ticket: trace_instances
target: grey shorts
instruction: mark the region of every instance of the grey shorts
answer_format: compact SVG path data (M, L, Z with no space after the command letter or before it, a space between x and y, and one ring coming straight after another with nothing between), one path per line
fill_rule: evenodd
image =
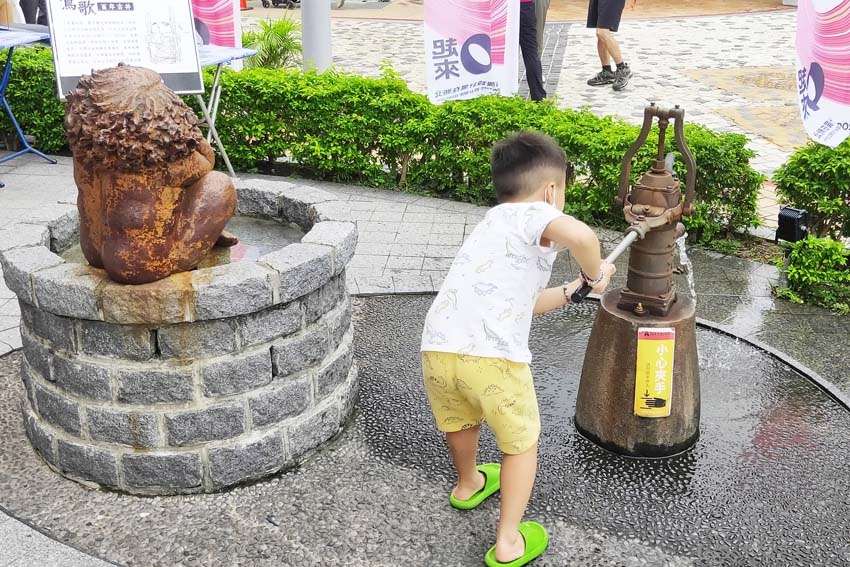
M587 28L593 28L608 29L615 33L618 30L622 14L625 7L625 0L590 0L588 9Z

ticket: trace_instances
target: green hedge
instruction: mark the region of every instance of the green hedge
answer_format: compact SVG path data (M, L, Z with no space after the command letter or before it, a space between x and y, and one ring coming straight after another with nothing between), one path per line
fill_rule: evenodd
M786 163L777 170L774 175L778 193L785 202L795 207L807 209L811 217L813 233L818 236L829 236L835 238L843 236L850 236L850 138L835 149L813 142L795 151Z
M549 102L534 103L515 97L487 97L432 106L425 96L411 92L400 78L388 69L382 78L367 78L330 72L319 74L278 70L255 69L239 72L227 71L222 74L222 95L217 126L234 166L247 171L287 159L298 172L323 179L430 193L474 203L489 204L494 201L489 172L489 152L493 142L521 129L538 129L555 137L568 153L579 179L568 187L568 211L585 221L611 225L622 223L622 214L612 203L617 190L622 156L637 137L640 128L610 117L600 118L590 112L559 109ZM703 241L758 225L756 201L763 178L748 165L753 153L745 147L745 136L715 133L697 125L686 125L686 139L697 160L697 215L686 222L693 239ZM16 51L10 101L26 131L36 136L42 149L53 152L63 149L62 106L56 101L52 61L49 51L36 48ZM636 158L632 171L634 181L651 166L658 137L654 133ZM681 161L677 162L680 178L685 179Z
M804 302L828 308L845 314L850 313L850 253L842 242L826 238L811 237L793 244L786 272L788 288L778 290L779 295L796 302Z

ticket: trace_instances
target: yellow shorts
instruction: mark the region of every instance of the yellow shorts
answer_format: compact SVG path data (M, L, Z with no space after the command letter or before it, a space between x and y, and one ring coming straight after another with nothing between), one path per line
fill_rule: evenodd
M491 358L436 352L422 352L422 362L425 388L439 431L454 432L478 426L485 420L494 434L501 451L508 454L520 454L528 450L537 442L540 432L540 421L537 400L529 365L498 358Z

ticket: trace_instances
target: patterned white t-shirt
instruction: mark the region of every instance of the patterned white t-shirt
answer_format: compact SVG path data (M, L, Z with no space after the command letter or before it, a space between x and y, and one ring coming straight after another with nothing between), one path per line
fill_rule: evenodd
M452 265L445 281L426 317L421 350L500 358L527 363L531 361L528 340L534 305L540 293L548 285L557 250L539 245L542 233L551 221L565 215L554 207L542 202L501 204L491 209L462 246Z

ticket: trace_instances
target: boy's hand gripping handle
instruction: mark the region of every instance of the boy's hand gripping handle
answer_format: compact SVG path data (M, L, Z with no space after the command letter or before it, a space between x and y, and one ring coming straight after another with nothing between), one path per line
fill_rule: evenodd
M631 229L612 252L607 257L603 262L613 264L620 255L637 239L642 236L641 232L637 229L633 230ZM571 298L571 303L580 303L592 292L592 286L585 282L579 289L572 294Z

